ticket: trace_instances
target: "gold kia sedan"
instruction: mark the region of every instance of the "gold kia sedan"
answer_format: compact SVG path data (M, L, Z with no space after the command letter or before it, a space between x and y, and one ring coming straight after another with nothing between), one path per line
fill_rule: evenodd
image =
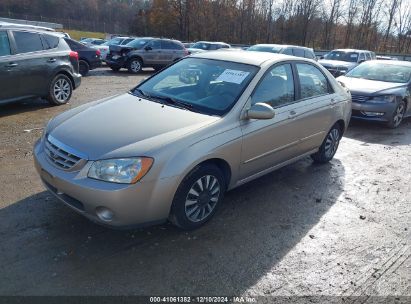
M336 152L341 138L348 125L351 114L351 97L348 91L339 85L327 70L312 60L276 54L256 52L230 52L217 51L198 54L184 58L139 84L128 93L89 103L60 114L48 123L41 139L34 146L35 166L46 188L67 205L81 214L98 223L114 227L131 227L161 223L169 220L182 229L195 229L211 219L223 201L225 192L297 160L309 156L316 162L323 163L330 161Z

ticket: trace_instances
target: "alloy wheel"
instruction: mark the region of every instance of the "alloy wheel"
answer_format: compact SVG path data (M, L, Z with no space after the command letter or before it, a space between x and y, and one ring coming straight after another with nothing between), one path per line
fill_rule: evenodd
M219 200L220 192L221 188L220 184L218 180L215 176L210 175L206 175L198 179L191 187L187 195L185 203L185 213L188 219L193 222L198 222L203 220L209 216L212 212L216 206Z
M403 118L405 110L405 107L403 103L401 103L397 108L394 114L393 120L394 126L394 127L398 127L400 124Z
M335 128L331 130L327 137L325 144L325 153L327 157L328 158L332 157L335 153L338 147L340 138L340 134L338 130L338 129Z
M60 102L65 102L70 96L71 92L71 88L70 83L65 79L63 78L59 78L55 83L53 87L53 92L56 99Z

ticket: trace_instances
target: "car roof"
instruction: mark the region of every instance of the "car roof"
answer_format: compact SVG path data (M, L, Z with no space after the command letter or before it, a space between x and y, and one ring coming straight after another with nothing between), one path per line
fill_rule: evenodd
M260 52L250 51L244 52L240 51L236 52L224 52L217 50L218 51L203 52L190 55L190 57L207 59L228 61L238 63L248 64L258 66L260 66L266 62L269 61L273 62L283 60L307 61L311 62L311 61L298 57L281 54L278 54L266 52Z
M312 48L310 48L303 46L292 45L284 44L257 44L253 46L258 46L275 47L273 46L278 47L285 47L283 48L288 47L299 48L312 51Z
M219 42L205 41L198 41L194 43L202 43L215 44L219 44L230 45L227 43L223 42Z
M334 49L336 50L331 50L334 51L349 52L372 52L367 50L351 49Z
M26 29L42 31L49 32L55 32L55 30L51 28L39 26L30 25L26 24L17 24L13 23L3 22L0 21L0 26L1 28L14 29Z

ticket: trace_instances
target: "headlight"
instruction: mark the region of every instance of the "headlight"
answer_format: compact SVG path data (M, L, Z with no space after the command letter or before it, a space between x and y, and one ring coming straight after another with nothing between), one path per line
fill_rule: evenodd
M379 95L381 96L376 96L370 99L368 102L373 103L390 103L395 101L396 97L395 95Z
M135 158L113 159L95 161L90 168L88 173L88 177L109 182L117 183L132 184L137 182L148 172L151 167L153 163L153 159L146 157L137 157Z

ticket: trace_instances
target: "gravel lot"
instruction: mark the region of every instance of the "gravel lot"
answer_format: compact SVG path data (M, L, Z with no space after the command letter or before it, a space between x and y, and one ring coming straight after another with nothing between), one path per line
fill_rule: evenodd
M373 302L368 296L411 296L411 252L410 248L411 196L411 119L406 120L399 129L392 130L373 124L353 122L344 137L334 160L325 166L313 165L310 159L303 160L229 192L219 213L210 223L198 230L187 233L168 225L133 231L115 231L96 225L71 210L45 191L33 167L32 146L41 133L43 125L52 117L61 112L87 102L126 91L152 72L148 71L139 76L131 76L125 72L114 73L107 69L99 69L84 78L81 87L75 91L71 103L60 107L50 107L45 101L33 100L23 103L0 106L0 242L0 295L194 295L305 296L309 295L364 296L362 303Z

